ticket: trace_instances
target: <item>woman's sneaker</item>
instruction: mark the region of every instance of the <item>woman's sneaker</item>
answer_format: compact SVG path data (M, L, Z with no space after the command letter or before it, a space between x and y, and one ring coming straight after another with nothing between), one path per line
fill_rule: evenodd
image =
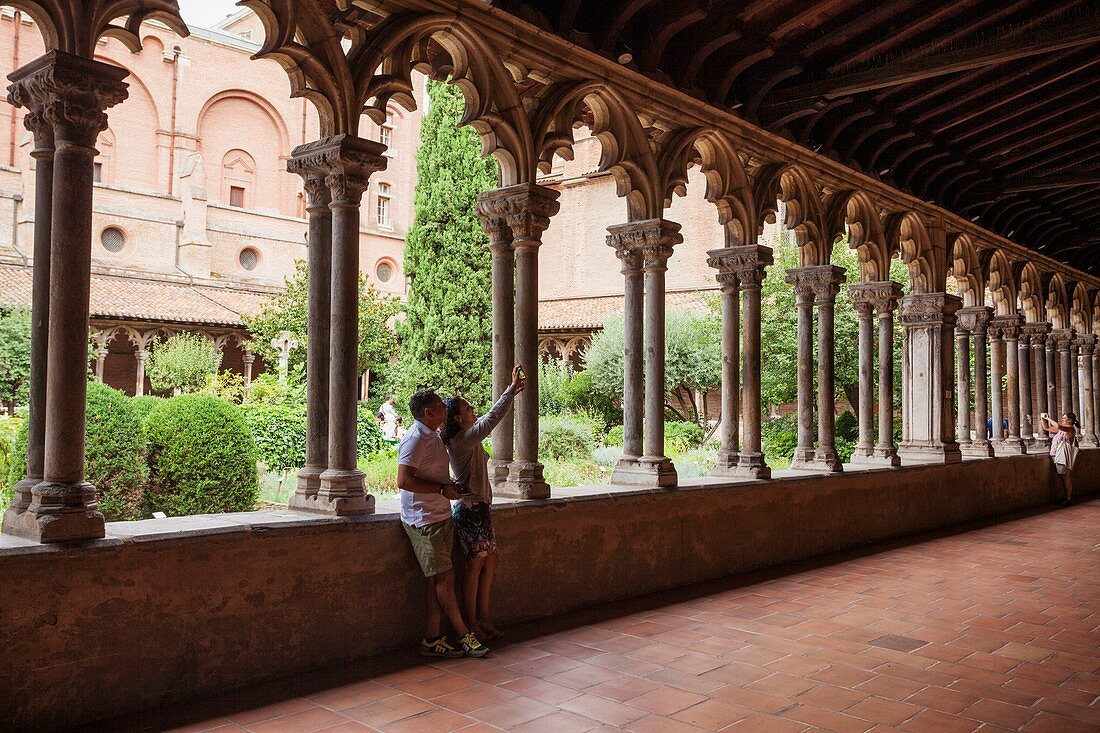
M462 657L466 654L464 644L462 649L457 649L450 644L444 635L432 640L426 639L422 639L419 651L420 655L425 657L456 658ZM465 642L465 636L462 641Z
M477 658L483 657L490 652L489 648L480 643L473 632L469 632L460 639L460 646L463 653L467 656Z

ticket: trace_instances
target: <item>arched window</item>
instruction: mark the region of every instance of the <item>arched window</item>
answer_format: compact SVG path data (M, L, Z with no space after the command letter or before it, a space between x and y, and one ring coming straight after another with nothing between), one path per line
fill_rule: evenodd
M392 151L394 123L395 117L393 113L388 112L384 124L380 125L379 136L379 142L387 147L384 154L393 158L393 149Z
M255 188L256 164L254 158L248 153L239 149L233 149L226 153L222 162L222 201L231 206L241 208L249 208L253 206L253 199Z
M380 228L388 229L392 228L391 215L391 189L389 183L379 183L378 185L376 218L377 224Z
M98 152L93 164L93 181L97 183L110 184L113 180L113 162L115 146L115 137L111 129L106 129L99 134L96 144Z

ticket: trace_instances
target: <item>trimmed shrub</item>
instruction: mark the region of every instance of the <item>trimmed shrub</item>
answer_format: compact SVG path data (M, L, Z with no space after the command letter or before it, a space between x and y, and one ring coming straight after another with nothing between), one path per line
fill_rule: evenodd
M307 436L306 410L303 406L288 404L269 404L262 403L241 405L241 411L256 443L259 458L269 470L279 472L305 465Z
M850 411L845 411L836 418L835 427L835 434L838 441L848 441L853 443L858 442L859 436L859 427L858 420L854 414Z
M148 478L148 469L145 462L145 442L139 418L130 398L123 393L98 382L89 382L87 386L87 418L85 438L85 479L96 487L99 509L108 520L126 520L141 518L145 484ZM17 436L8 473L12 485L25 476L28 439L27 421L23 421Z
M145 431L148 437L151 480L145 503L148 512L159 510L171 515L180 515L253 510L258 500L257 447L247 423L238 408L214 396L203 394L189 394L167 400L156 406L145 419Z
M357 413L357 457L363 457L370 456L382 451L386 444L383 439L381 429L375 418L375 411L371 410L368 403L361 402L358 406Z
M18 437L21 432L24 436L23 444L26 444L26 421L19 418L0 417L0 508L6 507L12 502L12 488L17 480L10 477L12 465L19 453L18 448L19 443ZM25 449L22 453L22 461L25 466Z
M29 419L22 419L13 437L8 456L7 467L5 475L9 490L17 483L25 477L27 468L27 452L29 440Z
M625 429L623 425L616 425L609 429L604 439L604 445L611 447L623 447L625 440Z
M701 445L705 436L703 429L697 424L693 422L665 422L664 428L665 434L665 455L682 454Z
M577 416L551 416L540 419L539 455L559 460L574 458L587 458L594 443L594 432L589 422Z
M140 424L144 424L144 420L153 409L159 404L165 400L161 397L150 395L130 398L130 403Z

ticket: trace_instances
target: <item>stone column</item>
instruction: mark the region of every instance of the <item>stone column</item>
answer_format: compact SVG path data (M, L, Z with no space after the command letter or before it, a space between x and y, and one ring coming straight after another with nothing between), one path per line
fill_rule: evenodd
M1033 443L1034 439L1032 425L1032 384L1030 350L1030 334L1021 327L1019 334L1018 370L1019 378L1019 428L1020 436L1026 445Z
M849 293L858 317L858 353L859 407L858 411L859 427L859 440L853 451L851 463L858 463L874 455L874 334L875 330L873 304L868 300L860 298L850 285Z
M1079 400L1081 408L1080 420L1082 428L1082 435L1079 441L1082 447L1094 448L1098 446L1095 406L1095 384L1093 378L1093 358L1097 341L1097 336L1090 334L1084 334L1077 337L1079 382L1081 386Z
M860 403L860 443L852 455L852 463L886 466L898 466L899 460L893 438L893 313L901 293L901 287L889 280L848 285L848 291L859 315ZM874 320L871 313L877 313L878 327L878 440L875 444L874 417Z
M37 97L24 85L16 83L10 89L9 103L16 107L28 107L23 124L33 134L34 146L30 156L35 160L35 178L31 326L31 364L29 380L28 450L26 476L14 485L12 506L6 510L3 521L3 531L7 532L31 504L33 488L43 479L46 418L46 377L48 356L53 186L53 173L55 149L53 124L44 118L42 104L45 100Z
M620 227L611 227L606 242L616 248L616 254L622 263L621 272L624 277L624 396L622 405L624 414L624 450L612 475L612 483L630 483L636 471L638 462L643 452L643 307L642 256L640 250L631 247L632 242L627 231Z
M538 253L543 233L560 207L558 191L533 184L520 184L509 188L507 223L512 233L516 260L515 295L515 362L524 366L529 378L524 393L518 398L515 410L515 442L514 459L509 466L506 482L501 488L502 495L528 499L549 498L550 488L543 477L543 465L539 462L538 449L539 426L538 339Z
M990 401L991 405L990 418L992 429L991 442L995 455L1001 455L1004 449L1001 444L1004 442L1003 429L1004 412L1003 393L1001 387L1004 375L1003 336L1000 325L994 320L989 329L991 356L990 379Z
M1072 386L1073 382L1072 374L1074 370L1071 359L1070 346L1074 337L1073 329L1054 329L1051 334L1058 355L1059 373L1059 400L1057 408L1051 412L1051 417L1057 420L1060 415L1073 410Z
M728 256L734 248L727 247L708 251L708 264L718 270L716 277L722 292L722 370L721 401L721 443L716 464L711 474L717 476L735 476L739 462L739 435L740 409L739 400L740 324L738 262L736 256Z
M815 285L815 301L818 311L818 445L814 464L821 470L837 472L844 470L836 451L835 440L835 301L840 285L845 279L845 269L833 266L830 273L824 270Z
M736 475L752 478L770 478L771 470L766 464L761 440L761 286L766 272L765 268L773 262L772 252L770 248L753 244L730 249L738 259L738 277L743 299L743 349L742 376L744 383L741 405L744 425L743 443Z
M640 257L644 278L644 329L635 322L626 323L627 339L625 359L632 361L634 370L640 370L641 355L632 353L633 348L645 343L645 389L640 392L644 395L645 441L643 455L630 462L636 442L628 451L624 445L624 457L613 473L612 482L654 486L676 486L677 478L674 466L664 455L664 419L665 329L664 284L667 261L675 245L682 242L679 224L661 219L651 219L608 228L608 244L614 247L622 260L625 252L635 253L631 257ZM637 318L637 280L632 284L628 275L626 319ZM638 389L628 394L624 388L624 408L628 401L638 399ZM636 427L638 417L636 412L631 415ZM639 263L632 259L631 266ZM627 262L624 258L624 273Z
M903 355L903 441L898 451L903 462L926 463L953 463L961 460L961 452L954 436L953 380L954 376L954 327L961 300L945 293L915 293L901 299L901 319L904 330Z
M1049 447L1050 441L1049 435L1040 426L1039 414L1047 411L1046 385L1048 380L1046 368L1046 342L1050 327L1050 323L1030 322L1023 327L1029 336L1032 366L1032 427L1037 436L1034 440L1034 444L1038 447Z
M956 382L956 419L957 441L960 445L961 452L965 455L971 443L970 428L970 402L971 398L970 369L970 333L963 325L956 326L956 367L957 371Z
M1094 345L1092 361L1092 380L1094 401L1093 402L1093 413L1094 429L1098 436L1098 441L1100 441L1100 345Z
M331 218L330 278L328 314L328 348L325 366L328 370L327 410L327 464L316 478L308 471L294 498L294 508L337 515L352 515L373 513L375 498L366 493L362 474L357 467L358 337L360 204L371 174L386 168L385 147L379 143L342 133L297 147L289 166L308 179L322 179L328 189ZM311 216L310 234L322 244L328 226L323 213L318 210L316 223ZM318 181L313 192L318 198L313 203L319 209L325 198ZM315 382L312 395L318 405L324 404L319 386ZM312 305L320 309L321 303L315 301ZM316 350L311 341L310 352Z
M1080 375L1078 366L1079 360L1079 349L1076 331L1074 337L1070 342L1069 347L1069 355L1071 379L1070 381L1071 385L1070 395L1071 401L1071 408L1080 421L1082 411L1080 397L1081 392Z
M1050 330L1047 336L1045 345L1046 397L1046 411L1051 418L1057 419L1059 412L1059 395L1057 387L1057 383L1059 376L1059 366L1057 350L1057 336L1055 330Z
M813 316L814 294L812 280L808 275L803 273L806 268L788 270L787 282L792 284L796 299L797 317L797 444L792 458L791 469L812 468L816 455L813 436L813 415L814 407L813 384L814 363L813 348Z
M961 454L967 458L987 458L993 455L991 443L987 437L986 428L989 412L989 385L988 370L989 366L987 333L992 314L992 309L984 306L973 306L960 309L958 313L958 322L973 338L974 364L973 378L974 394L974 436L969 443L961 446ZM965 370L970 371L969 362Z
M515 253L512 244L512 233L507 224L506 191L498 190L480 193L478 197L477 213L483 228L489 237L492 260L492 385L494 402L511 383L511 372L515 359ZM509 412L492 433L492 457L489 464L489 475L494 487L501 488L507 478L509 467L514 454L514 412Z
M1007 436L1003 441L994 443L995 455L1018 455L1026 453L1026 446L1020 436L1019 357L1019 330L1022 317L1018 315L1010 316L998 316L993 320L1000 330L1004 345L1004 358L1006 382L1006 392L1004 406L1008 423ZM1001 423L994 423L995 430Z
M104 378L105 360L109 353L109 350L106 345L107 339L104 334L99 334L96 338L97 345L96 354L95 379L100 383L104 383Z
M99 132L107 127L106 110L127 98L124 68L53 50L11 74L11 98L19 104L43 110L44 118L53 124L55 143L51 220L66 223L51 230L50 269L49 335L47 343L45 453L42 481L32 489L32 503L5 531L43 542L95 539L104 536L104 517L98 510L95 487L84 480L84 463L91 242L94 145Z
M307 440L305 466L298 471L296 491L289 499L289 508L313 509L321 484L321 474L328 468L329 416L330 389L328 363L330 350L332 265L332 195L326 180L326 172L318 166L310 167L311 163L317 164L308 147L294 150L287 166L288 171L302 177L307 206L308 226L307 360L306 372L307 414ZM246 360L246 386L251 380L251 362Z
M135 352L136 367L135 396L144 396L146 350L142 348L138 348Z
M243 355L244 375L244 383L246 388L251 387L253 367L255 356L252 352L246 350Z

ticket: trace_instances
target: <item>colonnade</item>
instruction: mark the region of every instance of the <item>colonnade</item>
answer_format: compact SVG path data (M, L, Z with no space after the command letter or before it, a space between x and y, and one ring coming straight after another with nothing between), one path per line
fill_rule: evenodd
M675 466L664 453L666 272L672 253L683 241L680 224L664 219L671 194L682 191L688 166L698 165L708 177L706 197L716 205L726 245L706 253L722 289L723 425L715 476L769 478L761 437L762 285L773 252L758 242L765 222L780 215L799 246L801 265L786 272L798 309L798 436L793 469L841 472L835 434L835 305L845 273L829 261L832 243L845 234L860 255L861 279L847 290L859 313L859 441L853 461L883 466L1021 453L1033 449L1034 398L1045 395L1047 413L1074 409L1083 420L1082 445L1096 445L1100 282L1057 264L1013 266L1008 243L988 234L983 242L966 221L850 173L844 177L810 154L744 125L732 130L720 111L681 127L669 115L646 114L649 97L625 91L568 60L534 75L530 94L520 98L511 67L502 64L499 32L463 16L410 12L348 36L325 4L254 0L269 33L258 56L278 58L288 70L295 90L318 106L322 138L294 149L287 169L301 176L307 199L310 265L307 382L308 453L290 506L333 515L369 514L375 506L356 464L357 301L360 203L372 174L386 167L385 145L358 137L360 115L383 119L390 103L414 107L413 67L458 84L469 95L465 118L500 165L501 187L480 196L477 208L492 254L494 394L505 389L512 363L524 364L530 379L513 417L494 433L492 477L502 495L536 499L551 495L538 454L538 269L541 237L560 207L557 192L536 182L555 154L568 154L574 125L583 121L605 145L599 168L614 175L628 212L627 222L609 227L606 242L621 263L624 292L624 452L612 475L615 483L668 488L678 484ZM27 110L26 124L34 133L37 174L29 470L4 518L4 531L44 542L93 539L104 535L103 517L83 473L94 142L107 121L105 111L126 98L125 70L90 59L98 37L131 33L150 12L186 33L170 2L137 2L91 19L60 14L52 25L67 32L48 39L48 54L11 74L11 100ZM895 312L902 327L902 381L895 390L893 354ZM909 269L908 293L889 279L889 260L897 255ZM901 392L902 441L894 445L894 392ZM948 292L948 274L960 283L968 302ZM1009 425L985 441L984 422ZM44 18L57 8L27 0ZM126 28L111 23L125 12L131 18ZM1022 324L1021 312L1038 315Z

